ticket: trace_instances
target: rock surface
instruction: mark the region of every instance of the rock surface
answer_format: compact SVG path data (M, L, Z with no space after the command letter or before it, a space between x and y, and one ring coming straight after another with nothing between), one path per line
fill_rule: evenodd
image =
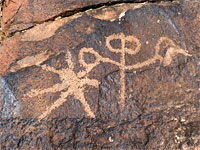
M2 22L3 32L7 34L10 34L15 32L24 30L33 26L39 23L42 23L49 20L54 20L56 17L61 16L68 16L78 12L83 11L87 9L94 9L101 6L106 5L111 5L112 3L135 2L143 2L146 0L50 0L46 1L42 0L5 0L5 6L3 10L3 14L4 16ZM150 2L159 1L161 0L148 0Z
M20 30L28 27L21 24L42 23L24 32L16 34L5 40L0 49L0 75L2 76L0 84L0 105L1 109L0 116L0 141L1 149L88 149L134 149L138 150L151 149L200 149L200 82L200 1L182 1L159 3L118 4L82 12L68 17L64 16L52 21L47 21L52 17L57 16L64 12L73 10L80 7L80 3L85 3L84 7L95 5L100 1L67 1L63 4L50 2L45 6L44 13L39 16L29 10L38 11L40 7L35 7L28 1L15 2L12 6L21 3L17 14L6 30L10 32L14 26L20 24ZM28 15L27 20L21 15ZM37 6L43 1L37 1ZM54 7L59 8L51 12ZM10 8L11 3L5 10ZM26 12L21 11L26 8Z

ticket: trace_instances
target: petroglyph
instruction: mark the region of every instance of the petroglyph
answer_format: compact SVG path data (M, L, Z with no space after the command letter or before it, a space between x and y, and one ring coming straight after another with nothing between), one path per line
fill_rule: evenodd
M113 64L119 67L120 71L120 83L121 87L120 92L120 100L119 102L120 106L124 107L125 101L125 91L126 87L125 82L125 71L134 70L155 63L158 59L163 66L167 66L171 64L172 60L175 55L180 54L187 56L191 56L186 50L182 49L175 45L173 41L166 37L161 37L155 47L155 53L153 57L144 61L140 63L135 64L126 66L126 62L125 57L126 54L132 55L136 55L141 49L141 44L139 40L135 36L131 35L132 36L125 36L123 33L119 34L114 34L106 37L106 45L109 50L114 53L120 53L120 62L115 61L109 58L103 57L97 52L92 48L82 48L79 53L79 59L80 65L84 67L84 70L80 71L76 74L73 70L75 66L74 62L72 61L72 57L69 50L66 55L66 60L68 63L68 68L66 69L57 70L44 64L45 65L36 64L44 70L48 71L53 72L59 75L60 79L62 82L54 85L53 87L45 89L34 89L25 95L31 98L42 94L49 93L53 93L61 91L60 97L51 106L46 108L46 109L42 114L38 116L39 121L44 118L48 115L55 109L62 105L66 100L68 96L73 95L75 99L79 100L83 106L85 111L89 117L94 118L95 116L87 102L84 95L84 86L87 85L92 86L98 89L99 83L96 79L89 79L87 76L90 71L96 66L103 62ZM85 53L89 53L95 56L95 61L89 64L85 62L84 55ZM113 40L121 40L121 47L117 49L112 47L111 42ZM163 49L167 48L164 58L159 54L161 50L160 45L165 45ZM126 47L126 42L132 42L136 45L134 49Z
M80 79L73 71L74 65L70 52L67 52L66 59L67 62L69 67L66 69L57 70L52 67L51 67L44 65L41 66L44 70L53 72L59 75L60 79L62 82L63 83L55 84L53 87L41 90L41 89L32 90L28 93L27 94L28 97L34 97L44 93L61 91L65 89L67 89L67 91L63 92L61 92L60 98L55 101L50 107L47 107L46 111L45 111L37 118L40 120L44 118L48 115L55 109L62 105L66 100L68 96L73 95L75 99L78 99L81 103L83 106L85 111L89 117L94 118L95 116L90 107L86 101L84 95L84 87L86 84L98 88L99 82L96 80L95 79L83 78ZM85 76L86 74L87 73L83 74Z
M106 38L106 45L110 51L116 53L121 53L120 62L114 61L108 58L103 57L96 52L93 48L83 48L80 50L79 59L80 63L85 67L85 71L88 73L96 66L102 62L107 62L116 65L120 68L120 83L121 87L120 98L119 104L123 107L124 107L125 99L125 88L126 90L125 83L125 71L141 68L145 66L147 66L154 63L158 60L165 66L170 65L174 56L178 54L182 54L186 56L193 56L187 53L187 51L182 49L175 45L173 41L166 37L161 37L155 47L155 52L154 57L151 58L141 63L139 63L132 65L126 66L125 59L125 54L135 55L136 54L140 51L141 45L140 41L134 36L126 36L123 33L119 34L115 34L111 35ZM95 62L91 64L87 64L84 59L84 53L89 53L93 54L96 58ZM163 42L167 43L165 45L170 47L167 50L166 54L163 58L159 53L161 49L160 46ZM120 39L121 41L121 48L119 49L115 49L111 46L110 42L113 40L117 40ZM133 42L137 45L135 49L130 49L125 47L125 43L126 41Z

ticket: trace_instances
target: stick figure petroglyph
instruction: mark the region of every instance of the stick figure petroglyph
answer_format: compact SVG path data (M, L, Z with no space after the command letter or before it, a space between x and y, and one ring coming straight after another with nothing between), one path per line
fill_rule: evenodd
M80 65L84 67L84 70L80 71L76 74L73 70L75 66L70 52L68 51L66 54L66 59L69 67L66 69L56 70L55 68L44 65L38 65L44 70L53 72L59 75L61 83L55 84L53 87L41 90L42 89L34 89L27 93L28 98L34 97L44 93L61 91L60 99L59 98L41 114L38 117L39 120L43 119L51 113L55 109L62 105L66 100L68 96L72 95L81 102L85 111L89 117L94 118L95 116L86 100L84 96L84 86L89 85L98 88L99 84L100 84L98 80L94 79L89 79L87 76L90 71L96 66L102 62L106 62L118 66L120 70L120 83L121 87L120 96L120 100L119 102L120 106L124 107L125 101L125 91L126 87L125 82L125 71L133 70L147 66L154 63L158 60L165 66L170 65L174 56L180 54L187 56L191 56L186 50L182 49L175 45L173 41L166 37L161 37L155 47L155 52L153 57L144 61L140 63L135 64L126 66L125 57L126 54L132 55L136 55L141 49L141 44L139 40L135 36L131 35L132 36L126 36L122 33L120 34L114 34L106 37L106 45L109 50L114 53L120 53L120 62L118 62L106 57L102 57L99 53L92 48L82 48L79 53L79 59ZM86 63L84 57L84 53L89 53L95 55L95 61L92 63ZM163 58L159 53L161 50L160 46L164 41L168 46L165 56ZM121 46L118 50L112 47L110 42L117 39L117 40L121 40ZM127 48L125 44L128 40L128 42L133 42L136 44L136 48L134 49ZM63 93L62 90L66 90Z
M55 101L57 102L55 102L42 113L38 118L40 120L44 118L48 115L55 109L62 105L66 100L67 96L72 95L77 99L80 100L81 104L82 104L85 111L89 117L94 118L95 116L90 107L85 99L84 94L84 87L86 84L91 86L98 87L99 83L98 81L94 79L82 78L81 79L75 74L73 70L74 66L70 52L68 50L66 57L67 62L69 67L66 69L56 70L55 68L44 65L41 66L43 70L50 71L58 74L62 82L62 83L55 84L53 87L41 90L41 89L32 90L28 93L26 94L30 97L34 97L44 93L61 91L65 89L67 89L67 91L63 92L61 92L60 98ZM80 77L84 76L86 74L82 74Z

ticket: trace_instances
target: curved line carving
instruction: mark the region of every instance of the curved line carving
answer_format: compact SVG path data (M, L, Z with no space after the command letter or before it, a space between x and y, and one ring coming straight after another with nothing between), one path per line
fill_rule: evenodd
M114 53L120 53L120 62L115 61L108 58L103 57L97 52L92 48L81 48L79 55L79 60L80 64L84 67L84 70L79 72L76 74L73 70L75 66L74 62L72 61L72 57L70 52L68 51L66 55L66 59L69 67L66 69L56 70L55 68L44 65L38 65L44 70L53 72L59 75L60 79L62 82L53 86L54 87L43 89L44 90L38 89L34 89L27 93L26 96L30 97L35 97L41 94L47 93L49 92L53 93L67 89L67 91L61 93L60 97L40 115L38 117L39 120L43 119L51 113L55 109L62 105L66 100L68 96L72 95L82 103L84 110L89 117L94 118L95 116L86 100L84 96L84 86L89 85L98 88L99 82L95 79L90 79L86 77L89 72L96 66L100 64L101 62L105 62L116 65L120 68L120 83L121 85L120 100L119 102L120 106L124 107L125 101L125 91L126 87L125 82L125 71L141 68L149 65L154 63L158 60L165 66L170 65L174 56L180 54L187 56L192 56L185 50L175 45L173 41L166 37L161 37L155 47L155 53L153 57L143 62L131 65L126 66L125 61L125 54L135 55L139 52L141 48L141 44L139 40L134 36L126 36L122 33L119 34L114 34L106 37L106 45L109 50ZM87 64L84 59L84 53L88 53L92 54L96 57L95 62L91 63L92 64ZM166 42L170 48L167 48L166 55L163 57L159 54L160 50L160 46L162 42ZM113 48L110 43L111 41L117 39L121 40L121 48L117 49ZM136 43L136 49L130 49L125 46L126 41Z
M132 65L126 66L125 63L125 54L135 55L139 52L141 48L141 44L139 40L134 36L126 36L122 33L118 34L115 34L111 35L106 38L106 45L108 49L112 52L116 53L120 53L121 57L120 58L120 63L116 61L114 61L108 58L103 57L92 48L83 48L80 50L79 59L80 64L84 67L85 67L85 71L88 73L96 66L102 62L105 62L113 64L119 67L120 69L120 79L121 89L120 96L120 100L119 104L123 107L125 102L125 71L141 68L145 66L147 66L154 63L158 60L165 66L167 66L171 63L174 56L178 54L182 54L186 56L191 56L187 51L182 49L175 45L173 41L166 37L161 37L155 47L155 53L153 57L143 62ZM87 64L84 59L84 53L89 53L93 54L96 58L95 62L91 64ZM164 58L160 55L159 54L160 50L160 46L162 42L166 42L170 47L168 49ZM115 49L111 46L110 42L113 40L117 40L117 39L121 40L121 48L119 49ZM125 47L125 42L127 41L136 43L136 47L135 50L131 49Z

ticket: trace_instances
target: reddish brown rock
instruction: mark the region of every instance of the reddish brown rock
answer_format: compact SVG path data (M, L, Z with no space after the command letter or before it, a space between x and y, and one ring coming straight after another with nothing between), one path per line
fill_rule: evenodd
M6 40L0 50L0 72L2 76L1 89L9 89L1 91L2 95L12 95L11 98L1 97L1 104L0 137L1 148L22 149L134 149L197 149L200 144L200 128L199 112L200 101L199 82L200 68L199 59L200 35L198 34L199 28L200 3L196 1L184 1L180 2L152 4L123 4L89 11L52 21L46 22Z
M3 17L2 24L3 32L7 34L9 34L27 29L35 25L35 24L42 23L49 20L54 20L56 17L61 16L68 16L80 11L83 11L89 9L94 9L101 6L105 5L109 5L114 2L114 3L119 2L142 2L145 0L136 0L132 1L128 0L50 0L46 1L40 0L15 0L9 1L11 0L6 0L3 11ZM160 1L158 0L149 0L152 1Z

